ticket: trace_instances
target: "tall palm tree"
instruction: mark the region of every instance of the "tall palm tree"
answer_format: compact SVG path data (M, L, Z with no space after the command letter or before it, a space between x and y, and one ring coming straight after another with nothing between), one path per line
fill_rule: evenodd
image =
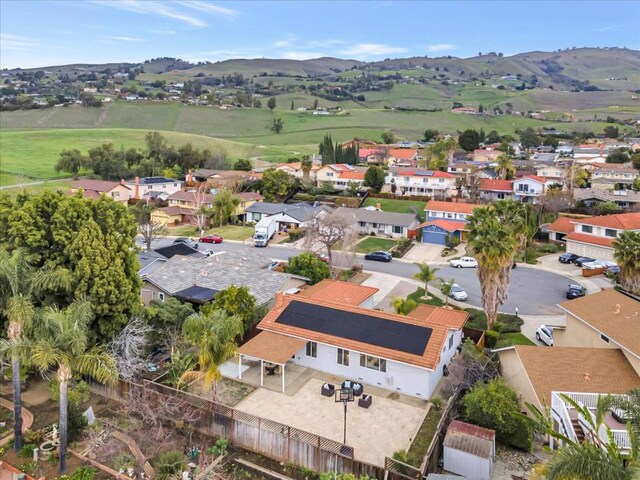
M302 157L301 164L301 169L303 173L303 182L308 183L310 180L310 173L312 169L313 165L311 158L307 155L306 155Z
M517 241L511 229L497 216L494 208L477 208L469 218L468 246L473 249L478 265L478 277L481 285L482 299L487 319L487 328L491 329L497 318L498 305L504 301L510 278L510 271L517 246Z
M0 250L0 312L7 317L9 323L7 333L8 341L2 343L0 350L11 357L14 413L14 450L18 451L22 446L21 385L20 370L20 345L24 331L30 328L36 309L36 305L41 294L59 288L65 290L69 288L70 282L70 276L67 270L59 269L54 271L47 269L36 269L28 262L26 250L18 249L10 253L5 250Z
M44 373L54 366L57 370L57 378L59 382L60 401L59 412L60 442L59 450L61 474L66 471L68 421L67 417L68 401L67 391L69 382L75 373L91 376L101 383L113 383L117 381L118 375L115 359L99 347L89 347L89 324L92 318L91 304L85 299L80 299L62 311L56 307L47 307L39 318L35 329L29 361Z
M207 390L214 386L213 394L216 395L215 387L221 376L219 366L227 360L235 355L238 347L235 339L242 335L244 331L242 319L236 316L229 316L222 310L211 310L204 313L198 313L190 316L183 323L182 331L185 338L197 351L197 359L200 371L204 373L204 389ZM197 377L198 373L192 370L183 374L181 383Z
M217 220L221 228L223 224L223 220L225 222L234 214L237 207L240 203L240 199L232 194L230 190L223 188L218 191L214 197L212 203L212 209Z
M425 297L428 297L428 283L437 279L436 273L440 270L439 269L430 267L426 262L416 262L415 265L419 268L419 272L418 272L411 277L415 279L425 283Z
M621 287L628 291L636 294L640 294L640 232L624 231L613 241L614 253L614 258L618 264L620 269L620 283Z
M503 180L507 178L508 173L515 173L515 167L512 160L512 157L506 153L499 155L496 160L497 166L500 176Z
M448 305L449 298L452 292L453 287L455 284L455 279L451 278L449 282L444 282L441 278L441 282L440 287L441 291L445 297L445 306L449 306Z

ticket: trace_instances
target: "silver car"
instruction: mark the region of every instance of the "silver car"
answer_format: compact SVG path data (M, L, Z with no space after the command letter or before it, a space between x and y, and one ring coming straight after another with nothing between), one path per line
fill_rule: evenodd
M458 301L465 301L468 297L466 292L465 291L461 286L457 284L453 284L450 295L450 297Z

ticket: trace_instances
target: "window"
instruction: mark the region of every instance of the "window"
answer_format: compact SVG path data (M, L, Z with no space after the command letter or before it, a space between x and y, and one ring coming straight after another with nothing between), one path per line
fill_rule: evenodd
M423 177L422 181L424 182L422 183L426 183L424 184L428 183L428 178L424 177Z
M601 340L602 340L606 343L610 343L610 341L609 337L608 337L603 334L600 335Z
M327 172L326 175L328 177L333 177L333 173L331 172Z
M451 349L453 346L453 342L454 338L453 334L452 334L449 339L448 348L449 349Z
M165 294L163 292L159 292L158 295L158 299L163 302L165 301Z
M605 229L605 236L610 237L611 237L615 238L617 235L617 231L613 229Z
M364 222L360 221L359 224L361 227L366 227L366 222Z
M317 358L317 343L315 342L307 342L306 347L306 356Z
M406 176L404 178L404 182L407 183L409 183L411 178L412 177Z
M454 215L451 213L446 213L446 218L450 219L454 218Z
M393 226L393 233L398 234L402 234L404 230L405 229L401 226Z
M582 232L588 233L592 233L593 231L593 227L589 225L582 225Z
M372 228L378 228L378 223L372 223Z
M167 187L166 184L163 184L162 187L164 189L168 188Z
M382 372L386 372L386 360L380 358L362 354L360 356L360 366L363 367Z
M178 184L176 183L173 184L174 187L178 187Z
M439 183L442 184L444 184L445 180L446 179L439 179Z
M498 193L497 196L498 199L503 199L505 198L505 194L503 193Z
M345 366L349 366L349 350L346 350L338 348L337 351L337 364Z

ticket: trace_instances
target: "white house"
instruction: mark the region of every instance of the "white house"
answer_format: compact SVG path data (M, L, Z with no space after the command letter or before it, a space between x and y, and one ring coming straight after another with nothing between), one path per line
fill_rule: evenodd
M176 179L171 179L164 177L135 177L135 179L129 180L124 183L131 189L133 193L132 198L137 199L146 199L165 196L165 200L171 195L182 190L183 182Z
M517 179L513 181L513 189L514 199L527 203L538 203L545 192L546 184L546 179L544 178L533 175L529 175Z
M541 165L536 167L536 176L541 177L546 179L546 187L556 184L564 185L566 174L565 169L560 166L554 165Z
M421 305L407 316L397 315L361 307L362 299L358 286L341 282L338 288L341 293L338 297L323 293L307 295L278 294L273 308L257 326L262 332L239 348L237 377L242 378L243 358L259 359L261 372L265 362L280 366L283 392L285 391L287 365L293 364L321 371L342 378L361 382L370 385L422 399L429 399L462 340L462 328L468 317L466 312L425 305Z
M291 163L283 163L276 166L276 170L281 170L290 175L301 179L305 176L300 162L293 162ZM316 163L312 163L312 166L309 175L310 179L315 180L317 171L322 167Z
M390 167L385 178L384 192L391 192L400 195L404 194L413 195L422 195L442 199L449 198L455 195L457 190L456 185L456 175L451 173L423 169L396 167Z
M620 164L602 164L598 163L590 166L591 176L591 185L596 186L607 187L624 189L629 188L640 175L640 173L634 168Z
M574 228L573 232L565 235L566 247L566 252L602 260L613 260L613 241L624 231L629 231L640 232L640 213L626 213L622 214L618 214L578 219L573 220Z
M362 186L367 168L363 167L358 167L346 164L329 164L321 167L316 173L316 178L318 186L320 186L324 183L328 182L337 190L345 190L350 182Z
M378 210L374 207L369 207L357 209L342 209L354 214L358 222L358 230L360 234L367 235L373 233L377 235L382 235L394 238L415 238L418 233L418 227L420 222L416 214L410 214L380 211L378 205Z
M443 453L444 469L449 472L454 473L463 477L476 480L491 480L496 450L495 443L495 431L457 420L453 420L448 426L443 445Z
M449 202L430 200L425 207L426 217L426 222L420 225L422 229L422 242L442 245L446 244L447 234L456 237L462 241L466 240L466 226L467 218L472 214L474 209L482 207L485 205L456 202Z
M282 229L285 225L289 227L310 227L317 216L331 211L332 209L326 205L315 206L302 202L294 204L274 203L261 202L250 205L246 210L246 222L259 222L263 217L274 216L279 224L279 229Z

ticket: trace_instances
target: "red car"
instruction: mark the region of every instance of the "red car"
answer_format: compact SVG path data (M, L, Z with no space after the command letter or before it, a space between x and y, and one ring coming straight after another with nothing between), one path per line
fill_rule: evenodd
M215 235L209 235L202 237L198 240L203 243L213 243L217 244L223 242L223 238L219 236Z

